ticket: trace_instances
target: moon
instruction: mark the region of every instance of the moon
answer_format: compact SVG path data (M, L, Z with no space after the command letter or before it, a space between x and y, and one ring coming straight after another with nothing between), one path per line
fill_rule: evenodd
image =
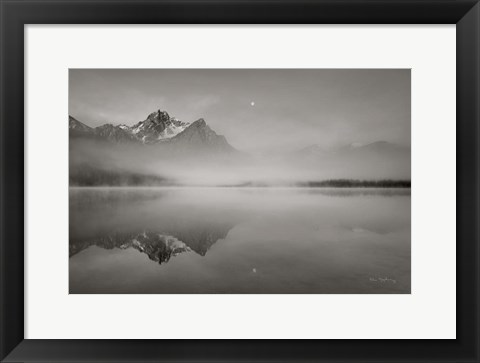
M255 106L255 102L253 101L250 103L252 107Z

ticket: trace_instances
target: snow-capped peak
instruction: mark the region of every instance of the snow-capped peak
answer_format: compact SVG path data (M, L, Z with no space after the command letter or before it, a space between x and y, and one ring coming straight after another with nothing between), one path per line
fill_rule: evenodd
M174 117L170 117L168 113L165 111L158 110L148 115L148 116L145 120L138 123L131 127L131 132L140 140L144 143L152 143L157 141L171 138L177 135L186 129L191 123L181 121Z

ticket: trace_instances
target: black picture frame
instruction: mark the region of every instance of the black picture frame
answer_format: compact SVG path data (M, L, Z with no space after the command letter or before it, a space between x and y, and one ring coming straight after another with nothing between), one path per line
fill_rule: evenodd
M477 0L343 0L339 1L305 0L196 0L139 0L101 0L97 1L81 0L1 0L1 45L0 200L0 255L1 259L0 334L0 360L7 362L141 362L206 362L210 361L243 362L300 362L304 361L347 362L480 362L479 327L479 206L480 46L480 5ZM457 170L457 220L457 339L449 340L30 340L24 339L24 203L26 199L24 189L24 25L29 24L154 24L159 23L226 24L230 23L259 24L456 24L457 98L456 124Z

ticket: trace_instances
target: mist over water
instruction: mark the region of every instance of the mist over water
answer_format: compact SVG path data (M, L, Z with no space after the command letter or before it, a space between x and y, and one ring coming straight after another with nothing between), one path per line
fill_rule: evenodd
M410 293L410 189L222 188L70 188L69 293Z
M237 185L248 183L276 186L286 186L304 182L331 179L349 179L380 180L385 179L410 180L410 149L386 143L378 143L355 149L347 147L337 150L326 150L307 148L289 152L279 150L264 154L252 154L237 150L228 153L189 147L182 145L181 150L160 145L112 144L90 140L79 140L71 139L70 144L70 186L83 185L78 182L86 178L90 181L90 170L116 173L123 175L134 173L145 180L139 181L141 185L159 185L214 186ZM90 185L129 185L128 181L120 184L108 181L101 182L93 181ZM164 179L163 184L154 179Z

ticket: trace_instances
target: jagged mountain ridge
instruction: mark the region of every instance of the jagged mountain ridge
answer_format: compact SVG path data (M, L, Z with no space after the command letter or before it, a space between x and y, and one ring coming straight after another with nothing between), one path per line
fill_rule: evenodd
M234 149L228 142L224 136L216 134L206 123L204 119L202 118L192 123L185 122L169 115L166 111L158 110L148 115L146 119L132 126L122 125L105 124L96 128L92 128L69 115L69 131L71 137L86 137L118 143L164 144L194 148L207 146L214 149L219 149L222 151L233 151Z
M94 129L88 126L71 116L69 116L69 132L71 136L74 136L86 134L92 134L94 133Z
M93 128L81 122L75 118L69 115L69 136L72 138L91 138L101 140L106 140L119 143L130 142L134 142L135 138L129 133L118 127L111 124L105 124L99 127Z
M123 130L131 132L138 139L145 143L154 143L160 140L168 139L177 135L186 129L191 123L181 121L174 117L170 117L169 113L159 110L158 111L151 113L146 120L140 122L131 127L124 125L119 125Z
M180 146L184 148L186 146L193 149L199 149L206 145L211 149L219 151L234 151L235 149L231 146L223 135L218 135L208 126L203 118L201 118L188 126L181 132L175 136L164 141L164 143L174 146Z
M95 136L102 139L119 143L130 142L135 142L136 138L132 134L117 126L110 124L105 124L94 129Z
M320 145L314 145L295 151L280 149L264 155L255 155L233 149L224 136L216 134L202 118L190 123L178 120L164 111L159 110L149 114L146 119L131 126L106 124L96 128L92 128L69 116L70 137L70 185L88 186L93 185L251 185L285 185L329 179L409 179L411 174L410 167L410 148L382 141L362 145L357 143L324 150ZM96 172L90 173L84 165L91 165ZM83 142L83 138L103 141L101 142ZM128 172L131 177L123 177L121 173ZM159 175L161 180L155 180L154 175Z

